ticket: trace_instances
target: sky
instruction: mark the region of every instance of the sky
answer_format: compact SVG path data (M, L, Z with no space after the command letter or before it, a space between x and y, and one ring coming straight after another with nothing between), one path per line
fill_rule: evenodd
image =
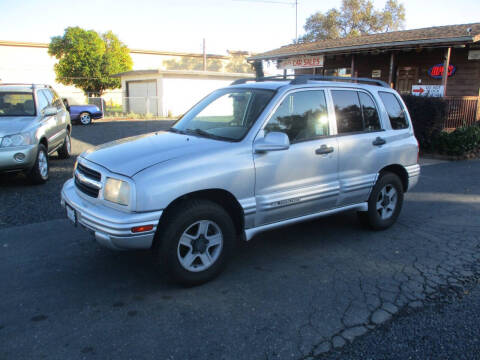
M290 5L294 0L239 0L204 0L200 1L188 0L74 0L0 0L1 25L0 30L0 40L35 42L49 42L52 36L62 35L67 26L76 26L101 32L112 30L130 49L140 49L191 52L202 52L202 38L206 38L206 53L225 54L227 50L243 50L253 52L262 52L291 43L295 36L295 7ZM480 22L480 0L399 0L406 8L406 29L444 25ZM306 18L317 11L325 11L333 7L339 7L341 0L298 0L298 31L301 36ZM386 0L374 0L376 8L383 8Z

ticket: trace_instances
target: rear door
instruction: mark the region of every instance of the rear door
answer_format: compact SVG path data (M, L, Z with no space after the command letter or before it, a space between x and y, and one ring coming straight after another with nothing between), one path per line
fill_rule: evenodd
M332 129L332 123L328 111L325 92L321 90L302 89L286 94L272 114L265 126L258 136L263 136L269 132L283 132L287 134L291 144L289 149L285 150L254 154L255 169L256 174L255 193L257 207L256 226L271 223L314 213L334 207L337 201L339 186L337 174L338 158L337 138L330 136Z
M339 197L338 206L344 206L367 201L372 187L375 183L379 169L387 152L384 147L385 143L383 138L384 130L381 125L377 104L371 94L363 90L351 89L332 89L330 92L334 109L338 134L339 160L339 179L341 191Z

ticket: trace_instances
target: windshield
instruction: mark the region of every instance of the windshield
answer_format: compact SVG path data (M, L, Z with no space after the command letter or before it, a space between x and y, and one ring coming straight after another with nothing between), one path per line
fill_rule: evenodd
M196 105L188 112L172 127L171 131L183 133L196 134L200 136L215 138L220 140L235 141L242 139L246 134L257 118L274 95L274 91L261 89L222 89L214 92L208 96Z
M0 116L35 116L35 107L32 93L18 92L0 92Z

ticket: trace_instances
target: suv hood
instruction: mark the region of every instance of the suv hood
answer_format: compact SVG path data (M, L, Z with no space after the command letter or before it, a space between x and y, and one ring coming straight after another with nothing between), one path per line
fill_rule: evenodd
M4 136L9 135L20 133L26 129L30 125L35 121L36 117L34 116L20 117L0 116L0 138Z
M101 145L86 151L80 155L87 160L97 164L106 168L112 172L131 177L143 170L157 164L189 155L194 155L215 149L218 149L229 145L231 143L211 139L179 134L168 132L157 132L118 140Z

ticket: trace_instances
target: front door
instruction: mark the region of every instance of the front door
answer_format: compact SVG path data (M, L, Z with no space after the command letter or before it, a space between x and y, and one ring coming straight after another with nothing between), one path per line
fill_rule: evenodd
M418 79L418 67L399 67L397 71L397 80L396 89L399 93L404 94L411 94L412 86L416 84Z
M257 138L265 135L269 132L283 132L287 134L291 144L289 149L285 150L254 154L255 170L256 175L255 192L257 207L256 226L267 224L314 213L334 207L337 201L339 190L339 184L337 175L338 157L337 138L330 137L332 126L327 108L324 90L300 90L287 94L268 121L266 125Z

